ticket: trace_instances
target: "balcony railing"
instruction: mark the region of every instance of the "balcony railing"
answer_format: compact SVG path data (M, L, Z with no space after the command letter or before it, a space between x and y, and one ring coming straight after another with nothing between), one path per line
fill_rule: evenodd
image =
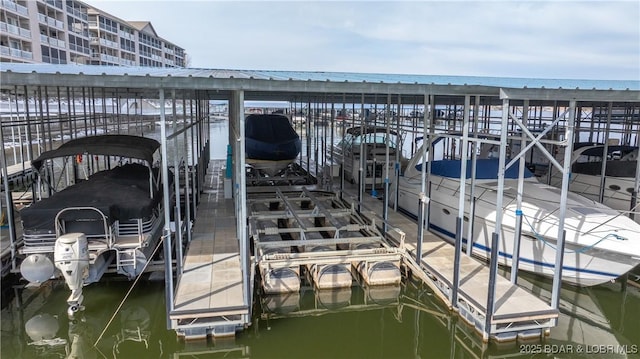
M121 65L130 66L134 66L136 65L135 61L123 59L120 59L120 63Z
M119 43L117 42L112 41L100 38L100 44L106 46L114 48L119 48Z
M63 30L64 28L64 23L61 21L55 19L44 14L40 13L38 13L38 20L42 23L44 23L55 28Z
M33 53L29 51L22 50L13 48L10 48L6 46L0 46L0 54L17 58L29 59L33 59Z
M125 46L121 44L120 49L126 51L133 53L137 52L135 51L135 47L129 46Z
M63 48L66 47L66 42L55 38L49 37L45 35L42 34L40 35L41 43L45 44L49 44L49 45Z
M46 0L46 3L51 6L59 9L62 10L62 1L50 0Z
M116 34L118 33L117 27L111 26L109 26L103 23L99 23L99 27L102 29L110 32Z
M89 55L88 54L90 53L90 48L70 43L69 45L69 49L73 51L74 51Z
M135 39L135 38L134 34L129 33L124 31L119 31L120 38L121 37L130 40L134 41Z
M78 18L82 19L82 20L86 21L88 20L88 16L87 13L85 13L77 9L70 6L67 6L66 9L67 9L67 13L69 13L73 15Z
M120 58L119 57L103 54L95 53L90 56L94 59L99 59L102 61L110 62L114 63L118 63L120 62Z
M66 59L56 58L48 56L43 56L43 62L54 64L65 64L67 63Z
M31 39L31 31L27 29L22 28L18 26L9 24L4 22L0 22L0 31L17 35L27 38Z
M27 8L12 1L8 0L2 0L2 4L4 8L20 14L23 15L28 16L28 10Z

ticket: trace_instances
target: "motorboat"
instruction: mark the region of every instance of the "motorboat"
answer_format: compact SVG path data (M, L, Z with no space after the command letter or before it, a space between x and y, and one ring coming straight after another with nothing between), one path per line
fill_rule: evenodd
M294 129L288 117L282 114L249 114L245 120L245 139L246 163L256 169L262 171L268 175L273 176L284 169L295 160L301 151L301 141L299 136Z
M589 286L611 281L628 272L640 263L640 225L611 208L569 191L567 199L564 226L566 233L562 279L571 284ZM519 258L520 269L552 277L555 265L560 209L561 189L540 183L530 171L524 169L524 175L521 207L517 207L517 195L519 172L518 166L512 166L505 171L503 202L502 230L500 234L499 263L509 267L512 261L517 214L522 213L522 225ZM490 245L495 226L499 162L498 158L477 158L476 163L474 205L474 216L471 224L469 218L470 209L471 159L467 165L464 215L462 236L465 246L468 240L469 225L472 225L473 254L482 258L488 258L491 250ZM426 195L429 201L428 214L428 229L450 241L455 238L459 204L461 159L441 159L431 161L431 171L428 177L431 184L431 192ZM422 185L422 147L409 162L405 171L398 179L398 207L413 216L417 216ZM434 148L444 137L438 136L433 140L434 156L441 151ZM395 202L395 193L390 193L391 203Z
M366 125L351 127L346 129L343 137L333 147L333 157L336 163L342 164L345 178L352 183L359 183L359 171L361 167L365 170L363 184L381 187L384 183L385 177L385 163L388 168L390 176L393 171L397 154L402 148L400 137L396 131L390 130L387 134L387 127ZM387 146L389 151L389 161L387 164ZM365 160L364 166L360 166L363 156ZM403 158L400 152L401 163Z
M74 139L63 144L56 149L44 152L31 163L38 174L37 200L20 211L23 234L23 244L19 251L25 257L20 266L21 275L30 282L41 283L55 277L63 276L72 293L68 300L70 314L82 309L82 287L99 281L108 268L132 280L140 274L159 243L164 222L163 209L163 194L159 168L155 166L159 153L160 143L154 139L125 135L100 135Z
M634 190L638 155L638 147L634 146L610 145L606 147L606 157L605 154L605 144L579 143L574 145L574 150L572 154L570 190L595 201L600 201L603 161L606 161L604 180L602 203L625 214L633 212L636 221L640 222L640 212L637 207L633 209L631 204L632 194ZM551 184L558 187L562 179L557 170L552 177Z

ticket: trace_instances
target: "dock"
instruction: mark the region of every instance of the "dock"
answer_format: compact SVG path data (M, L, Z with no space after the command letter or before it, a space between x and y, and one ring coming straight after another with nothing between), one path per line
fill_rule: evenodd
M33 169L31 165L31 161L24 161L26 162L18 163L13 165L7 166L7 178L10 186L20 186L28 184L35 176ZM4 174L2 174L2 179L4 182Z
M453 284L454 257L455 247L431 232L423 231L421 262L416 261L417 236L417 223L401 213L388 210L388 222L392 228L388 233L389 240L405 250L404 262L411 270L413 275L420 278L433 289L437 296L450 308L458 311L462 319L477 330L480 334L485 333L485 322L488 292L489 270L487 264L464 254L460 258L460 285L458 289L458 302L455 306L450 301L450 295ZM512 283L506 278L499 275L496 278L495 310L491 323L492 340L507 341L544 336L554 325L554 321L558 318L559 312L541 299ZM365 210L371 216L378 218L384 202L366 194L363 198Z
M142 114L121 105L144 100L158 105L153 114L159 118L163 178L174 173L173 189L163 180L163 199L177 197L176 206L164 205L163 239L176 245L166 246L164 259L168 326L185 340L230 337L252 324L253 294L263 289L253 277L272 275L275 280L286 279L270 288L275 292L292 290L282 295L295 306L296 295L313 286L314 290L344 285L359 286L358 279L384 284L398 262L400 271L421 279L452 312L457 312L486 342L540 338L556 325L561 284L560 270L555 277L550 305L498 275L489 294L489 270L486 264L462 253L454 282L454 246L427 231L419 239L416 221L383 207L383 202L366 194L356 202L355 187L348 184L342 193L327 184L339 169L326 158L339 134L337 123L358 125L370 122L407 132L407 141L446 131L452 139L463 131L462 147L449 146L450 154L473 153L468 141L497 145L501 161L517 154L506 140L519 140L522 165L527 150L539 148L548 164L563 174L560 198L567 200L570 158L574 140L589 132L589 141L600 142L614 140L628 146L638 131L639 82L622 81L445 77L381 74L203 69L168 69L159 71L142 68L21 64L7 63L0 74L3 97L16 105L2 127L7 131L25 126L29 144L41 128L43 140L55 141L57 134L48 127L52 118L82 119L69 135L105 132L129 133L137 122L143 128ZM299 168L332 169L316 175L317 187L298 183L307 180L294 169L288 178L247 178L245 122L248 101L282 101L288 104L282 112L292 116L296 131L304 137ZM213 103L223 108L229 123L228 133L216 134L217 145L226 145L230 173L223 179L224 160L209 161L210 122L221 118L210 116ZM11 252L3 266L18 274L22 257L3 244L3 254ZM16 167L4 168L7 182L30 167L20 158ZM377 165L363 167L363 175L371 171L377 185L383 176ZM278 186L298 189L297 198L276 190ZM34 109L26 124L21 122L21 109ZM500 131L500 139L483 139L476 135ZM251 196L248 186L263 187L266 194ZM639 186L640 162L636 161L635 190ZM11 240L10 248L22 246L20 237ZM498 182L498 193L504 193L503 177ZM65 104L66 111L48 111ZM266 208L252 205L266 199ZM385 275L378 279L377 262ZM330 278L340 270L340 281ZM515 164L500 163L501 170ZM546 128L537 136L532 129ZM564 153L563 166L556 155ZM452 304L453 290L459 294ZM319 196L321 187L328 196ZM389 212L383 223L380 215ZM418 242L422 253L417 255Z
M250 305L244 304L243 281L243 274L236 230L236 219L233 199L225 199L222 177L224 161L210 161L205 178L205 182L197 217L193 227L193 236L186 252L183 272L179 274L174 307L170 314L171 325L181 337L188 339L206 339L207 336L220 337L234 336L237 326L242 327L246 322L250 322ZM250 276L253 278L253 269Z
M310 190L303 186L279 187L260 187L258 191L250 191L248 200L249 216L249 234L255 243L250 275L253 284L254 268L259 271L264 292L284 296L295 296L303 288L315 287L320 293L328 287L338 288L346 286L338 276L319 282L318 272L325 266L349 267L355 281L347 283L347 287L358 284L358 265L365 262L368 269L381 262L401 263L415 276L431 287L438 298L451 310L457 311L462 319L480 334L485 333L485 320L488 292L489 268L485 263L466 255L461 256L458 302L454 306L450 301L453 278L454 246L426 230L423 236L422 261L416 262L417 223L400 212L388 211L390 229L385 236L388 242L382 240L383 235L379 232L383 202L369 195L363 196L361 213L354 213L348 203L356 203L354 185L348 185L344 192L345 202L340 202L335 194ZM174 309L169 313L173 328L187 340L233 336L250 314L250 306L243 302L242 272L232 199L225 198L223 185L224 161L212 160L205 177L205 185L193 230L193 238L187 248L183 273L179 275ZM545 336L559 315L550 305L502 276L497 276L495 308L490 331L492 340L509 341ZM331 232L331 238L323 238L319 232ZM359 231L370 232L370 236L362 236ZM281 240L281 234L289 240Z

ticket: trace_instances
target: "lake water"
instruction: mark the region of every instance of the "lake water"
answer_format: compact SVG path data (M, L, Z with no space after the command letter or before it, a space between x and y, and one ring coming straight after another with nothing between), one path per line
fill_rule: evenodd
M561 315L558 326L552 329L549 337L524 343L483 344L471 327L443 308L429 288L409 280L401 286L366 290L356 286L347 290L315 292L307 287L299 293L281 297L256 297L252 325L238 334L234 340L220 340L196 343L184 343L178 340L174 332L167 329L163 281L142 280L133 289L127 299L123 301L133 283L120 279L111 279L84 288L86 310L81 318L70 322L66 316L68 291L64 282L47 283L38 288L27 288L2 284L2 296L0 357L4 359L23 358L345 358L484 358L488 357L559 358L586 358L637 357L640 343L640 292L637 288L614 283L589 288L563 287L560 305ZM227 122L211 123L212 158L226 157ZM543 298L550 298L550 280L524 275L522 283Z

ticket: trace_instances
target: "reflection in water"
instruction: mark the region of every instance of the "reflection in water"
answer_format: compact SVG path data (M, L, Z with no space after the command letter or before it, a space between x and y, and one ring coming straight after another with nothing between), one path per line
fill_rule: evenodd
M361 288L357 286L336 291L316 291L305 285L300 292L258 298L252 327L238 334L236 340L178 344L174 333L167 330L162 283L141 282L116 315L95 348L94 343L103 331L130 285L126 282L107 282L87 287L85 299L93 304L78 321L70 322L66 316L66 289L61 282L34 288L12 287L13 295L3 295L2 326L1 358L167 358L208 356L247 357L305 357L312 353L318 357L350 358L354 357L383 358L451 357L468 358L519 356L521 343L485 344L472 328L442 307L429 288L407 279L401 286ZM621 293L620 284L586 289L564 286L562 292L560 322L548 338L526 343L548 345L622 345L637 345L639 340L638 321L628 314L640 311L640 297L633 287ZM548 299L550 282L538 280L534 293ZM521 279L522 286L534 286Z
M167 330L164 297L164 283L141 281L107 328L111 317L132 283L108 281L85 288L85 303L91 303L81 321L69 322L66 315L68 292L62 282L49 282L36 289L2 284L1 342L0 359L66 358L73 354L86 358L201 358L222 357L293 358L308 357L331 358L409 358L598 357L593 355L536 355L520 353L520 343L484 344L475 330L442 307L429 288L411 280L405 280L401 286L391 287L349 288L345 291L317 293L309 288L282 296L263 296L256 301L252 326L237 335L235 341L212 341L196 343L178 343L174 332ZM557 327L552 329L549 337L529 344L556 345L640 345L640 295L637 289L630 287L625 291L616 283L585 289L563 286L560 304L561 316ZM542 287L532 291L541 297L548 298L551 286L549 281L524 275L530 283L520 280L520 285ZM217 124L211 129L221 133L212 137L214 143L227 143L226 122ZM212 154L212 158L224 158L227 148L223 145L220 157ZM106 331L97 346L93 345L106 326Z
M100 341L96 343L97 338L107 325L130 283L126 282L102 283L103 287L89 286L86 292L87 298L97 307L89 309L70 320L66 314L66 297L67 291L63 281L51 281L37 288L18 286L13 287L13 299L8 303L3 303L2 316L2 358L123 358L138 357L142 358L161 357L163 350L161 341L151 339L158 336L157 329L148 310L159 310L164 313L164 300L154 300L153 296L163 292L162 285L145 285L140 287L140 293L131 297L114 316L111 324ZM166 323L160 315L162 325Z

